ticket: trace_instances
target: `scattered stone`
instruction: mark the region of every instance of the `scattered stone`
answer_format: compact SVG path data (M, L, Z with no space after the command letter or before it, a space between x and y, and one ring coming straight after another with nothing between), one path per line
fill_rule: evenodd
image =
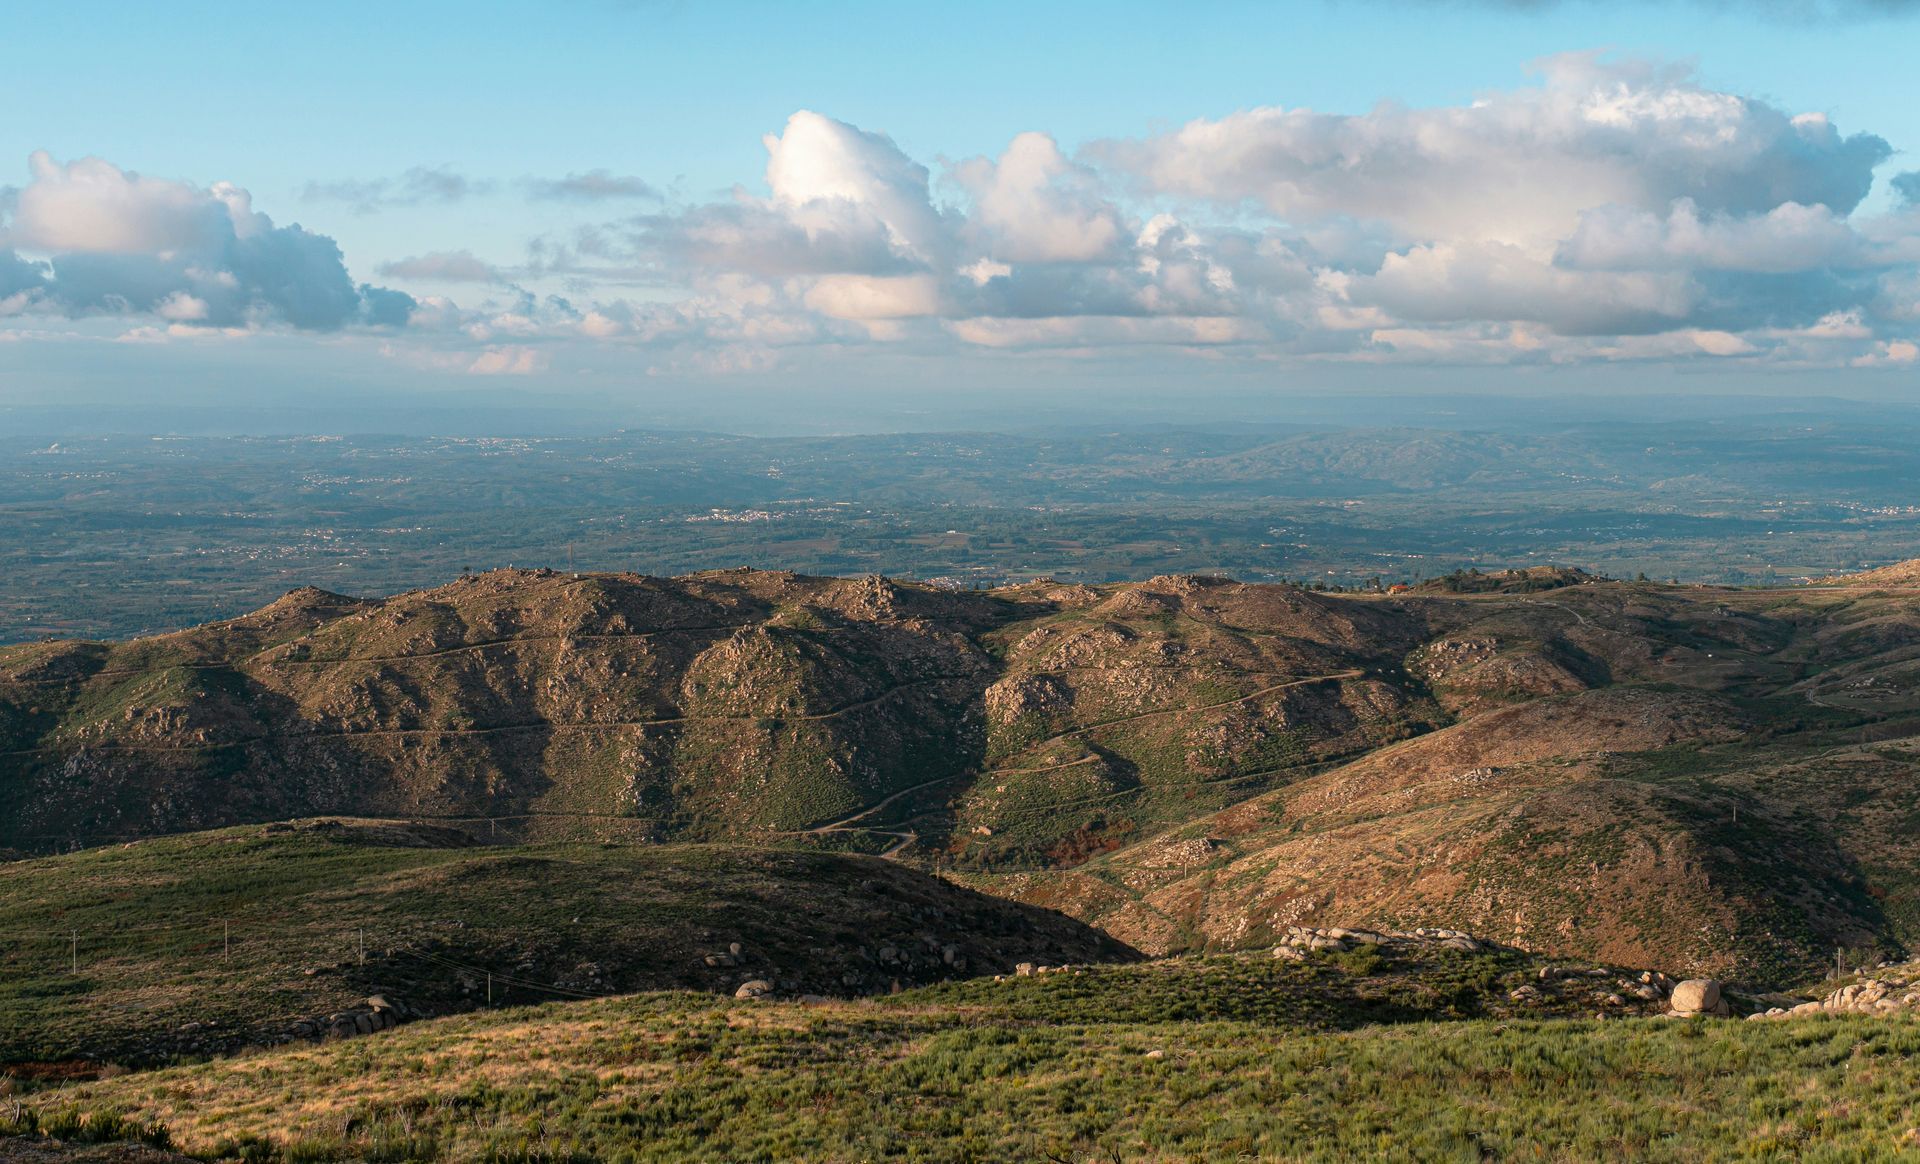
M769 997L775 992L773 984L763 979L753 979L742 983L735 992L736 999L757 999Z

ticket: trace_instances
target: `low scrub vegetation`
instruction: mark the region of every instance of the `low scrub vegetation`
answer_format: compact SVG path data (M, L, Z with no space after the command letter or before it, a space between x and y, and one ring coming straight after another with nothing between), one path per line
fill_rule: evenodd
M707 1160L1485 1160L1888 1159L1912 1150L1919 1135L1920 1021L1847 1017L1776 1023L1652 1019L1475 1019L1350 1025L1361 1013L1339 1004L1302 1020L1244 1001L1251 988L1281 980L1355 1003L1383 985L1378 966L1354 970L1327 960L1285 967L1244 959L1154 966L941 987L857 1003L736 1003L680 993L447 1018L378 1036L94 1082L39 1097L48 1111L110 1110L131 1126L168 1129L186 1151L209 1158L286 1161L356 1160L622 1161ZM1499 959L1459 958L1453 983L1484 999L1505 984Z

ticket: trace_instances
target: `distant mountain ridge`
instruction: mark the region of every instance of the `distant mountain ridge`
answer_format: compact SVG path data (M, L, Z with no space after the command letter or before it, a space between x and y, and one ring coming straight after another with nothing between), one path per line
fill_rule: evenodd
M936 868L988 892L1067 910L1150 952L1256 946L1293 923L1455 926L1537 948L1651 964L1780 978L1817 966L1838 945L1895 949L1920 936L1920 860L1903 823L1920 805L1910 740L1920 731L1920 600L1811 589L1752 591L1607 582L1571 571L1533 569L1393 595L1339 595L1193 575L1098 587L1041 582L986 591L739 569L667 578L509 569L377 600L299 589L249 616L127 643L47 642L0 649L0 847L41 853L139 836L331 813L433 821L485 840L701 841L850 848Z

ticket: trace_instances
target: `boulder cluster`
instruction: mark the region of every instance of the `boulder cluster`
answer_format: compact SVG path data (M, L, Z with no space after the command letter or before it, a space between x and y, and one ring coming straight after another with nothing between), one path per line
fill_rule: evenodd
M741 970L759 964L757 972L741 976L733 991L737 999L797 998L803 1001L826 998L820 991L858 995L897 991L905 987L966 975L970 958L957 942L944 940L927 932L914 939L903 938L869 947L857 947L842 962L844 969L835 977L816 964L806 976L781 975L739 942L730 942L724 950L702 955L702 965L709 970ZM812 955L823 960L830 954L827 949L813 948Z
M1538 1005L1549 1001L1577 1000L1583 1005L1590 1003L1598 1005L1597 1015L1620 1013L1645 1014L1654 1006L1667 1004L1670 992L1675 988L1674 980L1662 973L1649 971L1635 972L1597 965L1587 966L1547 965L1539 968L1535 983L1525 983L1508 993L1509 1002Z
M304 1019L293 1023L287 1033L294 1039L330 1037L342 1038L371 1034L388 1029L415 1018L425 1017L398 1000L377 994L368 997L360 1004L320 1018Z
M1053 966L1031 962L1021 962L1015 965L1013 975L994 975L994 982L1004 981L1011 977L1034 977L1065 973L1079 973L1082 972L1066 965Z
M1310 951L1341 952L1362 945L1410 948L1441 948L1469 952L1480 952L1498 948L1495 944L1458 930L1431 928L1421 928L1410 931L1349 929L1340 927L1320 928L1289 926L1273 952L1273 957L1294 960L1304 959Z
M1885 1015L1910 1010L1920 1005L1920 985L1914 978L1920 975L1920 964L1910 964L1889 974L1838 987L1822 998L1786 1006L1776 1006L1748 1015L1749 1019L1770 1019L1829 1014L1858 1014Z

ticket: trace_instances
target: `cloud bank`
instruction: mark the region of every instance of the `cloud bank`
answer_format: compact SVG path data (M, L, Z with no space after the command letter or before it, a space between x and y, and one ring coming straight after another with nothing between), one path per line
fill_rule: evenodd
M33 180L12 198L0 260L0 311L129 312L215 325L272 318L297 329L407 323L389 351L422 367L533 376L587 352L630 351L656 372L764 370L790 351L879 349L932 360L961 354L1131 359L1146 351L1213 360L1487 364L1716 361L1803 367L1911 366L1920 346L1920 177L1879 173L1895 152L1885 139L1821 115L1703 86L1686 68L1578 55L1544 61L1537 82L1440 109L1384 104L1354 115L1275 105L1193 120L1162 132L1066 147L1045 132L1022 132L991 157L914 159L886 134L804 109L766 137L761 181L710 201L672 202L643 181L601 168L520 184L535 203L566 202L575 221L536 238L523 265L500 265L459 249L391 258L376 269L404 285L472 285L478 299L405 296L352 285L330 240L295 227L276 228L233 186L201 188L143 178L90 158L64 167L36 154ZM453 198L477 187L391 180L370 198Z
M1727 359L1844 363L1910 337L1920 212L1859 213L1893 147L1873 133L1845 131L1825 117L1702 86L1683 68L1570 55L1542 63L1539 83L1458 106L1417 110L1387 103L1359 115L1270 106L1199 120L1150 136L1092 142L1071 154L1045 133L1021 133L999 155L946 162L937 176L882 134L803 110L767 140L766 190L610 223L585 233L555 264L589 283L596 274L687 288L683 303L603 313L609 334L747 345L872 342L1095 354L1147 345L1231 357L1447 362ZM1915 180L1901 174L1890 187L1912 204Z

